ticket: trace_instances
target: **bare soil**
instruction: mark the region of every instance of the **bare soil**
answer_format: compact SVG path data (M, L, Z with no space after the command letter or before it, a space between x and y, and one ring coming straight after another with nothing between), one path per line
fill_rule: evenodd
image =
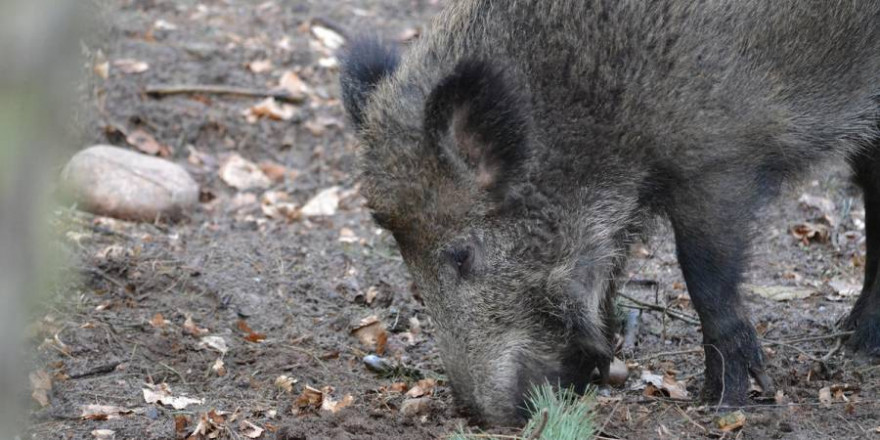
M24 354L35 370L45 370L54 380L47 407L25 396L32 409L25 439L91 439L93 429L114 429L117 439L172 439L190 436L206 413L214 410L219 438L246 438L238 423L244 419L266 429L260 438L297 439L440 439L468 421L454 407L432 339L432 324L412 287L392 238L374 225L356 192L353 169L356 143L345 126L335 70L308 23L395 38L412 31L438 11L444 1L366 0L273 0L107 0L99 20L106 25L88 45L89 75L78 120L82 147L103 142L126 146L120 133L140 128L174 150L170 159L186 167L202 187L204 203L181 224L136 224L95 217L64 207L52 213L52 246L63 270L32 319L30 347ZM699 327L655 308L695 317L675 259L673 237L663 225L653 239L634 249L624 293L643 302L635 345L620 352L631 368L625 387L599 389L596 423L604 438L752 438L809 439L880 438L880 366L835 349L836 338L811 338L833 334L856 298L841 285L858 289L864 261L864 214L857 190L849 183L845 169L820 169L814 179L790 190L762 214L746 298L769 358L768 370L782 394L745 409L746 426L733 432L721 432L713 421L726 410L695 401L703 377ZM344 195L336 215L293 221L270 219L261 213L258 190L250 200L218 178L219 164L232 152L255 162L272 161L295 173L272 185L300 206L324 188L340 185ZM312 90L291 121L248 121L241 113L262 99L196 93L159 98L143 93L148 85L218 84L266 90L276 85L282 72L295 70ZM383 355L400 366L391 377L368 370L361 359L376 350L351 333L361 319L374 315L389 329ZM400 413L404 396L391 385L404 381L407 389L420 377L441 379L425 412L412 418ZM642 370L672 374L686 385L690 400L678 400L646 394L638 379ZM351 394L354 403L336 413L314 407L298 411L297 399L307 387L334 387L325 398L339 401ZM175 394L204 400L181 409L144 402L144 384L164 384ZM800 240L790 231L806 221L820 224L823 213L835 217L827 240ZM83 405L121 406L134 412L106 420L82 419ZM778 301L751 292L782 285L808 292L806 298ZM803 192L833 201L834 209L826 213L797 203ZM205 345L188 320L208 335L220 336L228 346L225 356ZM114 64L122 58L145 61L150 67L142 73L125 73ZM105 58L111 67L106 80L90 71ZM281 374L297 381L290 392L274 384ZM271 69L255 74L247 64L271 59ZM820 389L845 389L820 401ZM225 375L211 368L222 358ZM516 428L493 431L515 436Z

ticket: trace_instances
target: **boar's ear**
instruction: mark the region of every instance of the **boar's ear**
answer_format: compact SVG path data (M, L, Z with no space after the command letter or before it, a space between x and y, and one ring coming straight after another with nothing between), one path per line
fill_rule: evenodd
M528 123L522 102L514 92L502 73L485 62L469 60L460 63L451 74L441 81L431 93L426 103L424 128L427 142L435 149L442 162L460 173L469 173L480 187L498 196L502 195L509 181L521 172L528 155L527 139L528 133Z
M369 96L380 81L395 71L399 62L399 56L396 49L375 38L363 38L352 41L342 54L340 78L344 107L358 130L362 126L365 118L364 111Z

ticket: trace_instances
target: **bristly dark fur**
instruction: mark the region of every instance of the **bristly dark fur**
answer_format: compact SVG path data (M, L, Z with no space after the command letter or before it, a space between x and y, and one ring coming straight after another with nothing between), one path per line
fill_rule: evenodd
M424 129L427 142L441 158L450 153L465 156L469 153L459 151L443 152L440 138L452 128L454 115L458 113L465 118L457 129L465 131L461 135L473 138L479 151L471 151L470 161L481 161L498 170L499 175L495 176L493 187L496 193L502 193L507 179L518 174L528 157L527 139L528 125L523 99L512 90L500 70L481 60L470 59L461 61L452 73L439 83L430 94L426 102ZM470 163L472 167L478 164Z
M400 67L382 46L356 44L342 68L346 105L364 144L360 152L361 190L380 223L391 231L436 327L436 343L457 400L488 421L507 425L515 421L526 385L543 380L577 386L593 366L607 372L613 340L611 313L616 285L625 279L629 243L658 217L666 217L674 230L679 260L693 306L700 317L706 355L704 397L715 405L739 406L747 403L752 376L769 396L774 395L760 343L739 292L757 211L782 189L781 184L833 159L850 158L865 194L867 259L864 289L845 326L854 332L848 344L863 353L880 355L880 113L880 0L776 2L761 0L533 0L529 1L451 0L427 32L409 47ZM445 251L473 250L465 272Z
M380 81L388 76L397 68L399 61L399 55L396 49L376 38L363 38L352 41L342 54L340 77L343 99L346 110L356 127L361 127L364 120L364 108L371 92Z

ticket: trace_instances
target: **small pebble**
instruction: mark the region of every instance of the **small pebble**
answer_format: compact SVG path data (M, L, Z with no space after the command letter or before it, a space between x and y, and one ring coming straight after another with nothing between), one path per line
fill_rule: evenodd
M386 359L375 355L368 355L364 357L363 361L367 368L375 372L380 373L384 373L391 370L392 366L390 362Z

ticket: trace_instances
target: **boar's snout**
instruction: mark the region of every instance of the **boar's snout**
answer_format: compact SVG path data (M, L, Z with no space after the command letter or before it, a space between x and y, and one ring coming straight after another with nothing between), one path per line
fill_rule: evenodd
M588 386L594 367L600 367L601 362L585 360L581 352L576 355L561 351L540 351L535 349L536 341L519 335L509 335L506 342L494 344L492 349L479 353L464 345L441 347L447 374L452 386L457 402L473 420L481 424L499 426L517 426L527 421L529 414L528 402L529 392L533 386L548 383L555 386L571 388L578 392L584 392Z

